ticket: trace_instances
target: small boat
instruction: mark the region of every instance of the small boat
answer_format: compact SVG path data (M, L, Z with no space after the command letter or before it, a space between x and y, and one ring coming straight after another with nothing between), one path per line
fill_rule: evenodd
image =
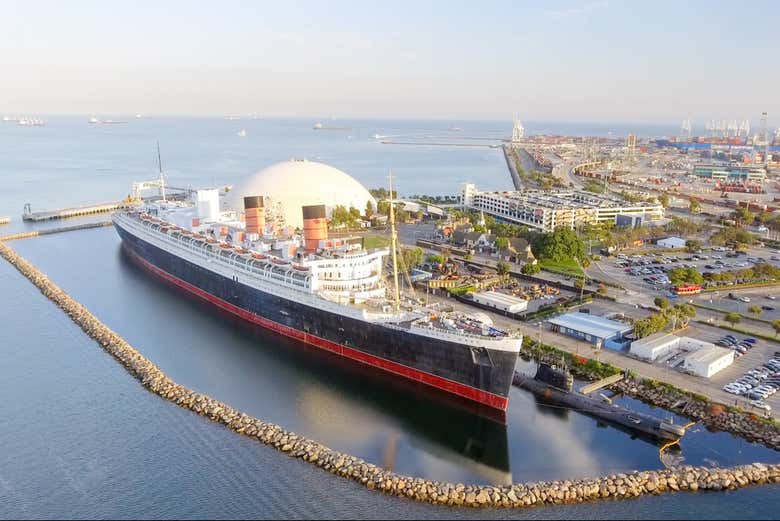
M247 133L245 129L242 129L236 134L240 137L246 137L247 135Z

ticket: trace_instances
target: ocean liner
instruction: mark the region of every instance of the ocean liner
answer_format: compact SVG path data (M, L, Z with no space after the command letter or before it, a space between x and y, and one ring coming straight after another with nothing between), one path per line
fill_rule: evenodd
M243 197L243 209L224 209L217 189L194 190L186 201L166 199L162 175L158 182L134 184L134 195L111 217L126 252L133 261L160 278L224 310L260 326L321 349L495 409L506 410L514 369L522 341L519 333L503 331L476 317L423 305L399 292L394 219L391 205L392 240L390 249L367 250L361 237L328 238L327 206L321 204L301 206L302 230L287 226L278 217L272 193ZM138 197L139 189L159 186L161 197L145 202ZM388 257L392 257L392 284L384 281Z

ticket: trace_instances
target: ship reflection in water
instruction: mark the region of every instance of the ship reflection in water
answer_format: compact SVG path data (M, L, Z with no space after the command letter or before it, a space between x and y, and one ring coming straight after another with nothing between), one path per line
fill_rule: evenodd
M376 456L374 462L388 469L407 474L434 476L439 475L458 475L478 477L478 481L499 485L513 483L510 468L506 425L456 406L411 398L401 390L366 388L365 392L345 401L342 393L333 391L328 387L314 383L303 386L299 408L303 416L317 425L318 435L331 439L349 440L352 446L375 446ZM358 416L363 423L357 427L351 420ZM392 418L397 425L387 425L386 418ZM388 390L391 398L387 399Z

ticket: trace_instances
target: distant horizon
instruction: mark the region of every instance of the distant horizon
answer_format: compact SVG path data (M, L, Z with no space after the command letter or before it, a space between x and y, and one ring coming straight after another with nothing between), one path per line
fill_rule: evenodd
M296 115L249 113L244 114L238 113L205 113L199 114L191 113L95 112L39 112L5 111L0 110L0 117L48 117L89 118L94 117L117 118L125 118L129 121L140 119L169 118L204 119L219 119L239 121L244 120L295 120L321 122L346 120L361 121L429 121L496 123L512 126L514 120L510 117L505 118L495 117L455 117L433 116L362 115L348 116ZM564 119L553 118L547 119L524 119L521 115L520 120L524 126L528 124L564 124L605 126L614 125L634 125L646 127L680 127L682 121L650 121L612 120ZM760 118L750 119L751 131L757 130ZM704 127L709 120L699 122L691 118L694 128ZM773 128L771 116L769 116L769 129ZM137 118L138 113L141 117Z

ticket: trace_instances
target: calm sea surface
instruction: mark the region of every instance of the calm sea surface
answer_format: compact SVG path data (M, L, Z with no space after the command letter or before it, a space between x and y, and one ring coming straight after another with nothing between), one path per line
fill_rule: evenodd
M346 517L655 518L659 517L772 518L779 512L778 487L765 487L724 494L688 494L524 511L463 511L430 507L373 493L248 440L149 394L11 267L0 262L0 344L4 370L0 390L0 517ZM180 383L264 419L402 473L455 482L498 483L588 476L662 467L657 447L582 415L538 404L532 395L514 388L506 419L488 418L438 395L352 366L236 321L148 277L123 257L115 231L105 228L15 242L11 245ZM296 156L322 160L346 171L370 187L383 185L387 168L392 167L403 193L451 194L466 180L488 188L508 188L510 183L500 150L446 146L382 145L373 136L414 136L403 139L467 142L467 137L503 138L512 128L502 123L338 121L350 131L313 131L309 120L144 119L117 126L91 126L82 118L52 118L47 127L33 129L0 124L0 215L10 215L18 222L0 228L0 233L26 228L18 219L25 201L40 209L113 200L125 195L132 181L155 176L154 142L159 139L171 185L235 184L270 163ZM730 465L755 461L778 462L778 453L697 426L685 438L676 460L699 465ZM538 125L546 131L621 135L632 129ZM644 405L625 399L625 403L646 411ZM647 135L662 135L662 129L647 129ZM246 128L247 138L235 135Z

